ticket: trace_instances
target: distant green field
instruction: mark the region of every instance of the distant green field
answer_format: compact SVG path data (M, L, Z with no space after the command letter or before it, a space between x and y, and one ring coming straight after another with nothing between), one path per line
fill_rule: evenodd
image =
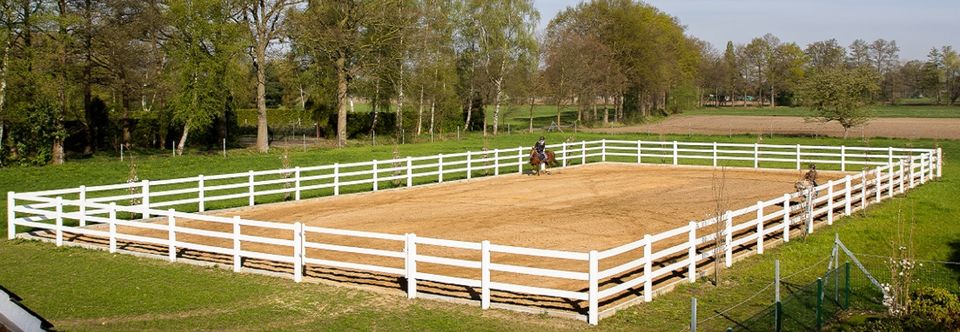
M960 193L960 141L942 141L946 159L943 180L930 183L897 198L876 205L805 237L736 263L731 269L725 270L722 285L713 286L705 280L683 285L649 303L622 310L591 329L583 322L499 310L481 311L478 305L463 305L425 300L408 301L401 295L391 295L312 283L296 284L287 279L233 273L228 271L76 248L57 248L51 243L0 240L0 284L24 298L23 303L47 318L60 330L275 330L484 331L679 331L688 325L690 296L698 297L702 319L749 300L726 315L740 320L771 303L772 294L750 297L772 281L773 261L780 258L785 275L801 272L790 280L806 283L822 270L810 269L828 255L837 233L852 250L879 255L890 255L890 239L897 234L896 216L902 212L911 220L917 258L944 261L960 260L960 206L955 202ZM1 168L0 175L1 197L8 191L25 191L122 182L127 178L128 167L114 158L100 156L59 166ZM176 158L158 154L139 157L138 167L141 178L154 179L276 168L281 166L279 148L263 155L243 150L230 150L228 157L200 153ZM540 133L483 138L473 133L458 141L400 145L399 155L420 155L531 144ZM315 149L305 152L291 151L292 166L302 166L392 157L393 146L353 146L342 149ZM776 137L763 140L771 144L898 146L929 147L937 143L929 140L872 139L868 142L853 139ZM640 135L581 134L547 134L549 141L607 138L740 142L755 143L754 136ZM956 288L960 271L937 265L945 277L940 286ZM700 325L703 330L723 330L730 324L721 318ZM0 234L4 234L5 223L0 224Z

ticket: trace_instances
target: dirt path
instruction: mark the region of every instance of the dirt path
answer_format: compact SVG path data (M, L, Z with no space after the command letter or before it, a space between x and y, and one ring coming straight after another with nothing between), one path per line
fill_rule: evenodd
M672 134L770 134L814 136L815 135L839 137L843 135L842 127L837 123L808 122L802 117L698 115L697 115L695 116L679 116L671 117L659 123L615 128L592 129L588 131L614 133L627 133L638 132ZM960 139L960 119L906 118L878 118L861 127L850 129L849 137L882 137L903 138Z

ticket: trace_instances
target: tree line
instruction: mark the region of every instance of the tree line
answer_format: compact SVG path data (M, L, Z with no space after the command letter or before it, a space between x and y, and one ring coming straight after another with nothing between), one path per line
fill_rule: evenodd
M678 19L644 3L630 0L598 0L567 8L551 20L544 31L536 31L540 16L531 0L12 0L0 3L0 160L5 164L62 164L69 150L82 157L121 146L143 148L174 147L177 154L189 147L214 147L237 140L237 109L256 109L256 148L267 152L275 125L268 124L268 114L281 106L311 115L300 129L313 135L334 138L341 147L351 137L371 135L416 136L463 129L497 136L506 109L529 108L532 131L534 105L555 105L558 112L553 122L585 125L638 121L699 106L793 105L816 99L810 82L856 73L857 95L869 102L896 102L899 98L928 96L940 103L955 103L960 95L960 59L950 46L935 48L926 61L901 61L894 41L855 42L847 48L830 39L802 47L767 34L743 45L728 43L723 51L686 34ZM370 113L351 112L356 99L370 106ZM576 109L576 119L562 119L561 109Z

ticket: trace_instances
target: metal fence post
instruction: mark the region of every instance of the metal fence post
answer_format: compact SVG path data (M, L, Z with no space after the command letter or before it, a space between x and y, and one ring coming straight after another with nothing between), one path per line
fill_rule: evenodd
M588 299L589 304L588 311L588 319L590 325L597 325L599 320L599 273L598 252L592 249L589 253L589 272L588 277L589 281L588 290L589 288Z
M80 227L85 227L86 225L86 185L81 185L79 189L79 217L78 219ZM8 209L12 209L12 205L8 205Z
M481 308L485 310L490 308L490 267L491 263L490 246L490 242L486 240L481 242Z
M147 219L150 218L149 210L150 206L150 189L149 180L143 180L141 183L142 188L141 189L142 196L141 205L144 210L142 216L143 219Z
M783 211L783 242L789 242L791 220L790 219L790 194L784 194Z
M696 234L697 226L697 222L691 221L689 224L688 243L689 241L688 258L689 263L688 268L688 279L690 283L694 283L696 281L697 245L696 241L697 239Z
M405 243L406 247L405 254L405 275L407 283L407 293L408 299L412 299L416 298L417 291L416 286L417 281L416 274L416 235L412 233L407 233Z
M691 310L690 331L692 332L696 332L697 328L697 301L696 297L692 297L691 300Z
M756 206L757 210L756 213L757 221L757 225L756 229L757 233L757 254L764 254L764 230L763 209L764 209L762 201L758 201Z
M240 272L242 266L241 247L241 243L240 238L241 234L240 217L235 215L233 218L233 239L233 272Z
M63 200L61 196L57 196L55 202L56 202L55 211L55 222L56 246L62 246L63 242Z
M732 219L733 219L731 211L726 211L725 214L725 240L724 244L725 248L725 266L728 267L732 266L732 260L733 248L732 243L733 239L732 228Z
M775 261L775 327L774 331L778 332L782 331L782 324L783 312L780 293L780 263L779 259Z
M205 212L205 182L203 174L198 175L198 212ZM297 195L299 198L299 191Z
M818 331L822 330L823 322L822 315L823 317L823 282L822 278L817 278L817 288L816 311L816 330Z
M117 236L116 238L117 231L116 222L117 218L116 213L116 202L111 202L109 206L108 212L109 228L109 253L115 253L117 248Z
M850 276L851 266L850 262L846 262L844 266L845 279L844 286L844 292L843 309L849 309L850 296L851 292L850 281Z
M15 192L11 191L7 191L7 230L8 240L13 240L16 235L15 210L14 212L15 204Z
M168 257L170 262L176 262L176 221L174 215L175 210L171 208L167 210L168 234Z
M644 253L644 283L643 294L644 302L648 302L652 301L653 281L651 276L652 272L652 243L651 239L652 237L648 234L644 234L644 240L645 242L643 251Z

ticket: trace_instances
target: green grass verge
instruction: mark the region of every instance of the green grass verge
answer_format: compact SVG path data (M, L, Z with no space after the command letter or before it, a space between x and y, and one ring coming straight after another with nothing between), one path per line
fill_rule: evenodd
M23 297L24 303L64 330L180 330L184 329L219 330L301 330L305 329L362 330L586 330L586 324L567 320L495 310L483 311L476 307L420 300L410 302L401 297L324 285L296 284L287 279L237 274L226 271L74 248L55 248L52 244L0 240L0 284ZM946 159L943 180L927 184L905 195L871 207L867 212L846 218L807 237L737 263L724 273L720 287L704 281L684 285L654 301L629 308L601 322L600 330L680 330L689 323L689 299L692 294L699 298L701 318L742 301L772 280L773 260L780 259L785 274L803 270L828 255L834 235L838 233L852 250L888 255L897 229L897 213L901 210L914 217L915 250L919 259L950 260L956 257L960 235L960 207L954 200L960 196L960 141L941 142ZM0 183L5 198L6 191L27 191L126 181L128 166L112 158L99 157L58 166L0 169ZM139 177L153 179L276 168L281 166L277 149L267 155L231 151L227 158L216 155L199 155L174 158L163 155L140 156L138 160ZM459 140L399 146L400 155L423 155L472 149L529 145L537 134L502 136L485 140L475 135ZM393 146L360 146L336 150L317 150L289 153L294 166L390 158ZM764 139L764 143L783 144L898 146L932 146L937 142L876 139L865 142L827 138L800 138L778 137ZM740 142L753 142L756 137L676 136L622 135L615 138ZM764 294L728 314L741 318L769 304L772 298ZM579 134L549 134L548 141L595 139L611 135ZM812 268L794 277L799 281L823 272ZM715 320L705 326L712 329L726 328L726 322ZM949 269L947 280L955 285L959 273ZM6 224L0 225L0 234L6 234Z

